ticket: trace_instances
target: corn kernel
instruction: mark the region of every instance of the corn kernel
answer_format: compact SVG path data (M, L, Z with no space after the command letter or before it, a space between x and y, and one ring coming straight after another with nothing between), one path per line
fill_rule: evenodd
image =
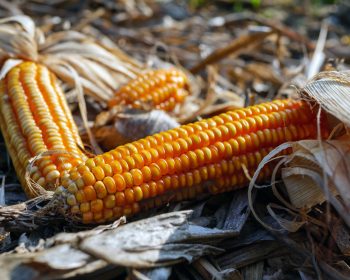
M103 201L101 199L97 199L90 202L90 207L92 212L95 213L99 212L103 210Z
M98 198L104 198L107 194L107 190L103 182L101 181L97 181L94 185L94 187L96 194Z

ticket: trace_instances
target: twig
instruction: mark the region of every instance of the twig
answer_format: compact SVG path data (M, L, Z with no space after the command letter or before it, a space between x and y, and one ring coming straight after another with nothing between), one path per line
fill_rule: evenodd
M313 56L306 73L307 79L311 78L315 75L320 72L323 63L325 59L325 57L324 50L327 38L328 24L324 21L321 28L319 36Z
M248 47L254 48L257 44L263 40L268 36L274 33L272 30L268 32L260 32L252 34L246 34L239 37L234 40L228 45L224 47L217 49L204 59L190 69L190 71L194 74L198 73L200 70L204 69L206 65L212 64L228 56L233 54L238 55L242 51L246 51Z
M288 27L277 21L264 18L255 14L249 13L243 13L241 14L231 14L224 17L220 20L217 18L212 19L211 26L219 27L225 25L225 26L235 24L240 21L254 21L258 23L269 27L281 34L297 42L302 43L310 50L314 50L315 46L309 39Z

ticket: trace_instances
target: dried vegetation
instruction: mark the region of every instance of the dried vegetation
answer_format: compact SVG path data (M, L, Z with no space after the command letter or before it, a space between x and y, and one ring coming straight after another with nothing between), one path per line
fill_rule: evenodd
M50 193L30 201L25 201L4 144L1 142L1 167L0 204L13 206L0 208L0 221L3 226L1 238L0 274L5 279L56 279L95 279L131 278L137 279L349 279L350 231L349 127L350 123L349 19L350 6L345 1L336 5L294 4L284 0L275 5L263 0L258 8L250 6L254 1L240 1L244 7L255 12L233 12L238 6L229 1L204 1L204 5L197 5L200 1L152 1L144 0L122 1L33 0L29 1L0 1L0 16L13 18L0 20L0 62L13 57L2 69L1 77L20 59L30 59L44 64L61 79L68 100L86 146L86 154L97 153L156 132L228 110L278 98L291 97L317 101L327 113L332 133L327 141L309 140L283 144L267 156L254 174L245 174L252 179L248 188L226 194L178 203L143 213L127 221L123 218L112 224L92 228L67 222L61 217L40 214L40 209L52 198ZM107 103L116 89L139 74L151 69L168 68L172 65L179 67L190 76L191 97L169 114L149 108L135 109L124 106L108 108ZM271 179L264 186L254 184L259 172L271 159L279 162ZM280 150L293 148L292 155L275 158Z

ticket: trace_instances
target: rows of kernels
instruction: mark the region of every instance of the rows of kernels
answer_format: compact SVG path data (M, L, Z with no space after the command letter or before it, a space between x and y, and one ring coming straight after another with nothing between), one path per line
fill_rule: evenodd
M203 184L196 183L186 188L178 188L165 193L160 193L149 196L142 201L138 200L135 201L124 198L123 204L115 204L115 196L110 195L106 200L110 204L105 204L105 208L102 210L101 208L95 209L87 203L82 203L80 209L86 219L85 222L103 222L115 219L124 215L128 216L137 213L141 210L145 210L154 209L170 202L188 200L197 198L201 195L209 192L210 193L215 194L229 191L240 188L249 183L249 180L243 172L240 172L235 174L227 175L216 180L214 184L207 187ZM269 166L265 166L259 175L257 181L258 182L270 175L272 170ZM99 221L93 220L96 216L100 219ZM100 204L100 201L93 203L95 204ZM247 170L251 173L255 170ZM141 187L137 187L133 189L140 188Z
M152 168L155 173L157 174L159 170L157 169L159 169L157 165L153 163L151 167L147 167L143 168L144 173L148 176L148 175L152 173L151 170L151 168ZM282 134L274 133L266 130L267 136L269 137L265 137L270 141L274 139L276 140L278 140L278 136L283 137L283 135ZM219 150L220 152L220 146L224 147L225 145L221 143L216 143L219 144L214 147L214 151ZM189 158L185 155L182 155L182 161L188 164L189 164L188 159ZM130 174L126 173L123 175L128 176L130 177ZM301 132L299 134L303 133L302 126L300 129ZM203 148L205 152L206 150L210 151L210 149ZM200 150L195 152L198 152L196 153L200 155ZM89 174L91 178L92 177L91 173L87 173L88 176ZM227 147L230 147L228 143L224 143L227 144ZM237 141L235 145L238 146L238 145ZM298 137L298 134L296 134L296 137ZM177 162L181 162L179 159ZM215 147L219 147L219 149L218 149ZM244 151L245 153L246 149L244 149ZM282 130L278 130L276 131L280 131ZM192 154L194 155L193 151ZM235 143L235 141L232 142ZM272 134L272 138L271 136ZM275 134L275 138L274 136Z
M29 159L42 154L50 150L61 150L74 153L77 155L59 154L41 156L36 160L30 170L30 179L36 183L46 188L55 186L56 181L64 170L69 170L73 166L79 164L85 157L78 149L75 140L71 137L72 131L68 129L72 126L65 121L67 114L62 112L59 107L67 101L63 100L58 100L55 95L56 90L53 90L52 78L49 77L49 73L47 69L32 62L24 62L13 68L9 72L2 81L0 91L2 122L1 128L4 135L8 135L5 139L6 143L9 148L11 157L14 163L17 173L28 196L35 196L36 192L26 184L25 173L29 163Z
M20 83L20 68L16 68L12 69L8 75L7 83L8 89L8 94L10 101L12 105L12 109L21 128L21 131L24 138L27 139L27 144L30 150L31 154L39 154L47 150L46 146L44 142L42 134L39 128L36 124L29 106L25 92Z
M33 115L35 124L38 128L38 132L42 134L42 141L46 146L45 150L65 150L62 139L60 135L58 127L56 123L54 122L47 103L46 103L43 95L38 86L36 79L37 78L36 69L37 68L35 64L26 64L21 67L20 77L23 89L28 99L29 106ZM46 180L52 182L60 176L60 173L57 169L55 163L47 159L44 166L40 166L42 171L42 173ZM51 181L48 180L52 178Z
M235 173L242 174L241 165L243 164L249 168L256 168L265 154L264 147L274 147L286 141L308 138L316 135L313 114L307 106L299 102L275 102L257 107L252 107L221 115L208 120L185 126L162 133L119 147L108 153L90 159L70 172L70 178L76 180L82 179L85 184L81 184L79 190L73 189L76 199L71 199L69 203L83 205L83 209L91 213L83 216L83 221L87 222L84 217L91 217L95 222L103 220L103 209L111 209L115 207L127 208L130 213L130 206L152 198L156 199L160 196L179 189L192 187L208 180L212 180ZM90 214L96 212L100 214Z
M26 94L21 84L21 79L20 75L21 69L18 67L12 69L8 75L6 81L7 81L8 97L12 106L11 110L17 118L15 118L20 128L20 132L22 136L21 142L25 139L23 143L27 143L28 152L30 156L37 155L46 151L47 149L46 145L43 139L42 134L39 128L36 124L30 108ZM45 180L40 170L33 173L32 179L34 178L36 183L42 184ZM27 158L26 161L22 163L23 167L28 164ZM10 137L16 138L18 134L14 134ZM7 119L8 115L4 112L4 118ZM13 144L15 139L11 139L11 141Z
M179 139L179 143L172 143L172 145L184 147L188 146L187 142L182 138L187 137L192 134L198 134L203 141L210 139L211 141L215 140L215 133L209 130L206 135L203 131L229 122L241 120L241 116L248 117L257 111L266 114L276 112L279 110L285 110L279 119L282 120L285 125L295 122L302 123L307 119L310 112L309 108L303 103L295 101L285 102L287 101L275 101L271 104L267 103L256 105L263 109L253 110L249 108L240 109L241 113L237 113L234 111L231 113L225 113L210 119L197 122L193 124L185 125L167 132L162 132L130 144L117 148L110 152L114 159L122 159L129 155L133 155L136 152L126 148L124 148L128 145L133 145L137 153L143 149L148 149L157 147L159 145L163 145L165 141L175 140ZM257 128L265 127L269 117L264 115L262 116L256 116L255 119L257 124ZM238 128L238 133L243 133L243 125L237 121L235 124ZM228 129L234 129L232 123L228 125ZM248 121L244 121L243 124L247 126ZM223 126L220 130L226 130ZM215 130L216 134L221 133L216 130Z
M164 176L160 180L142 184L140 187L135 187L124 191L125 195L128 193L129 199L124 201L125 204L138 201L152 197L158 196L170 190L174 190L199 184L211 179L219 178L223 175L240 174L242 173L242 165L245 165L246 167L251 169L256 168L259 163L262 159L272 148L267 149L263 149L259 151L245 155L239 156L229 160L222 160L217 163L208 164L197 169L187 172Z
M141 200L158 196L169 190L174 190L199 184L207 180L218 178L224 174L227 175L237 173L241 173L241 166L243 163L246 167L251 168L256 167L265 155L269 152L271 148L235 157L229 160L222 160L218 163L213 163L202 167L197 170L180 174L170 175L163 176L160 180L154 182L144 183L129 189L125 189L125 186L114 195L114 187L107 197L107 192L102 183L98 185L103 189L96 188L97 183L95 183L94 188L85 188L84 191L88 191L83 202L96 199L96 194L100 193L99 198L105 198L105 207L110 208L114 206L124 206ZM89 196L90 191L93 191L93 196ZM120 174L116 174L121 178Z
M58 83L56 76L51 72L49 72L50 78L50 83L57 97L58 101L58 106L63 109L64 114L66 122L67 120L68 130L69 132L72 136L75 141L76 146L78 147L78 151L79 151L79 147L84 147L84 145L79 134L78 128L76 125L65 97L63 92L62 89Z
M50 73L48 69L40 65L39 64L37 71L37 82L43 97L52 117L53 121L57 126L58 132L52 131L57 140L62 142L62 149L66 149L67 151L75 154L79 154L80 152L76 142L76 137L73 137L74 133L65 133L71 130L74 126L71 125L62 105L62 101L59 97L54 88L50 77ZM57 157L57 165L60 159L65 163L69 164L64 158ZM62 165L64 169L68 170L72 167L68 165ZM44 135L47 137L49 135Z
M117 217L126 216L130 216L139 212L140 210L140 205L137 203L133 203L133 204L122 207L117 206L112 208L102 208L100 207L101 203L101 200L97 200L93 205L93 209L90 204L90 206L86 206L86 209L82 208L83 203L80 205L80 209L79 209L82 213L82 220L86 223L101 223L106 221L115 219ZM83 209L86 212L82 212Z
M9 99L5 98L0 98L0 106L2 109L4 116L7 116L6 120L0 113L0 125L2 133L6 143L8 143L7 148L9 153L13 159L13 164L20 180L21 184L25 186L25 178L24 180L25 171L22 164L29 160L30 156L25 140L21 134L20 129L13 113L10 107ZM5 93L6 88L3 80L0 83L0 91ZM19 152L17 155L15 146Z
M270 144L277 145L283 142L301 138L305 138L304 134L313 134L313 125L304 124L297 126L291 125L284 127L279 127L272 129L268 129L269 125L276 127L274 122L267 122L261 127L248 125L243 133L239 124L246 119L241 120L228 123L207 130L201 131L199 135L193 134L189 136L156 146L147 150L138 151L134 144L124 146L124 151L127 151L129 155L125 155L124 159L118 159L106 164L103 155L88 160L85 164L89 169L80 168L82 176L90 178L93 180L103 180L106 174L103 170L108 170L114 174L120 174L115 177L117 185L119 182L122 188L132 184L132 177L139 181L146 181L158 176L164 175L164 172L169 172L168 167L172 168L172 159L174 159L174 169L180 171L187 168L185 167L201 164L201 161L216 160L224 155L228 156L240 154L251 151ZM135 169L141 169L142 177L130 176L130 171ZM287 125L291 122L286 117L286 122L280 122L279 125ZM157 137L166 142L164 137ZM295 124L299 121L294 119ZM212 132L214 136L209 136ZM86 183L91 182L88 179ZM256 132L252 132L255 128ZM76 172L74 168L72 172ZM236 132L240 129L239 133Z
M189 188L184 188L173 191L160 195L155 198L148 199L139 203L141 211L142 210L146 210L153 209L160 206L164 205L170 202L187 200L196 198L205 193L206 192L206 188L202 185L194 185L193 187Z
M13 156L13 158L18 158L19 164L24 167L25 165L31 157L31 156L25 136L23 136L21 132L21 128L14 112L11 106L11 101L7 98L0 98L1 114L3 121L1 121L2 132L4 136L8 136L8 140L9 146L18 151L17 157ZM0 90L2 92L4 92L4 96L8 96L7 90L5 85L6 81L2 80L0 84L1 85ZM17 99L17 103L21 101Z
M141 74L138 77L131 81L126 85L121 87L116 93L114 98L109 102L109 106L112 106L120 104L127 104L137 108L141 107L145 104L148 104L155 108L170 111L174 109L177 104L181 104L188 94L188 83L186 75L178 69L161 69L159 70L152 70L147 73Z
M124 215L129 216L137 213L141 210L147 210L156 208L166 204L173 201L180 201L184 200L193 199L204 193L206 189L203 185L195 185L190 188L184 188L176 190L156 196L155 194L150 198L146 199L140 203L136 202L129 201L125 201L125 203L119 204L114 203L115 196L108 196L107 202L110 198L113 202L107 206L107 203L105 206L106 208L96 214L91 209L90 204L85 202L80 205L80 210L83 214L82 215L83 220L87 223L92 222L103 222L115 219ZM97 220L94 219L96 216L101 220Z
M161 102L161 103L156 105L155 108L158 109L166 111L173 111L177 104L179 104L183 103L188 94L187 90L182 89L180 88L176 88L175 91L171 97L167 100Z
M219 178L214 181L214 184L210 185L208 188L209 193L214 194L216 194L231 191L249 184L250 180L243 172L240 173L232 174L228 176L227 175ZM264 179L266 177L271 175L272 171L271 167L267 164L260 172L257 179L257 183ZM252 176L252 175L255 171L255 169L250 169L252 170L248 170L249 175Z

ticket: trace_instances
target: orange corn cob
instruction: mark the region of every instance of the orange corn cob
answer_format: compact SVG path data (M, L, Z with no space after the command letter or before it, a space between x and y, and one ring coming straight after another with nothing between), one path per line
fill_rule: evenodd
M230 191L246 185L249 183L249 179L241 172L237 172L237 174L227 175L220 178L216 180L211 181L206 187L205 184L198 184L191 187L184 188L180 188L176 190L169 191L157 196L153 199L146 199L137 204L129 205L130 213L134 212L137 213L140 209L145 210L156 208L168 203L168 202L179 201L194 199L207 192L214 194ZM271 173L271 169L269 166L265 166L259 176L258 180L262 179ZM119 207L122 216L125 211L122 207ZM249 170L251 175L255 170Z
M58 85L55 76L44 66L31 62L24 62L10 70L6 76L0 83L0 120L1 130L20 181L27 195L31 197L37 196L37 190L28 184L25 175L30 159L48 151L65 151L70 154L55 154L39 157L30 170L30 179L46 189L53 188L61 173L72 168L86 159L79 148L82 144L78 131L61 89Z
M261 160L270 150L284 142L317 137L316 121L315 114L306 103L299 101L286 100L275 101L225 113L214 117L156 134L134 142L118 147L111 151L87 160L64 175L58 193L64 196L70 210L70 215L86 223L98 223L118 218L122 215L130 215L147 208L159 205L172 198L179 199L194 197L203 192L216 193L230 190L243 186L248 182L242 170L242 163L252 172L256 169ZM263 171L261 178L266 178L271 172L271 168L266 167Z
M114 98L109 102L109 106L112 107L116 105L129 105L134 108L145 108L160 109L166 111L172 111L178 103L180 105L188 94L188 81L186 75L181 71L177 69L161 69L159 70L153 70L143 74L141 74L136 78L120 88L116 93Z

